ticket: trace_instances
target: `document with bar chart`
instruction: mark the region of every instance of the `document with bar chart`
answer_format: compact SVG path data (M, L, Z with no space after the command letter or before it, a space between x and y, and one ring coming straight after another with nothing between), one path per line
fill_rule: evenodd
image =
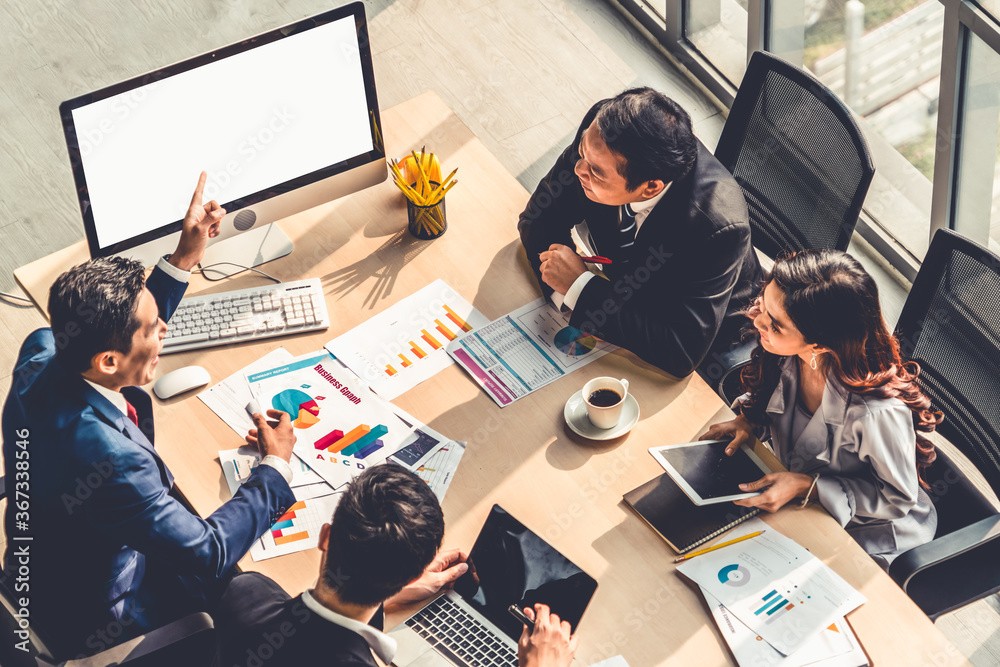
M448 343L465 333L489 322L485 317L443 281L439 279L407 297L348 332L327 343L325 347L381 396L390 401L442 370L452 363L444 348Z
M303 492L303 488L292 489L297 501L251 546L250 553L254 561L259 561L290 553L311 549L318 546L321 526L330 522L343 491L315 497Z
M599 358L616 347L569 325L569 319L547 300L540 298L488 324L460 337L448 345L447 351L480 385L496 403L502 407Z
M247 375L252 394L264 409L273 408L290 413L297 438L294 453L337 490L366 468L382 462L411 438L413 429L397 417L391 404L373 393L326 351L297 358L279 367Z
M704 588L737 618L776 650L787 656L801 648L820 632L865 602L866 598L821 561L793 541L782 535L756 517L746 522L726 537L731 539L747 533L766 530L762 535L693 558L677 566L677 571Z

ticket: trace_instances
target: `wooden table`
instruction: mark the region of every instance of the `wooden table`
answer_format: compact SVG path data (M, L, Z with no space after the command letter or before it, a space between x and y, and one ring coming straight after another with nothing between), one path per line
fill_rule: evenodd
M444 503L447 531L444 546L470 548L492 504L499 503L599 580L599 589L579 628L581 642L576 664L586 665L622 653L632 666L734 664L699 594L674 573L673 551L621 502L622 494L662 472L645 449L654 445L692 441L713 423L731 416L719 398L696 375L678 382L620 350L501 410L457 367L451 367L395 400L397 404L444 434L470 444ZM447 170L459 165L461 184L447 195L448 232L436 241L417 241L405 233L405 201L389 182L284 220L280 225L296 244L293 254L268 264L265 270L283 280L321 277L332 324L329 331L166 356L160 362L161 373L192 364L202 365L217 382L279 345L296 355L319 350L326 342L440 277L492 320L540 296L517 238L516 221L528 194L435 94L427 93L383 113L388 154L397 156L425 145L439 154ZM878 665L967 664L963 657L876 564L821 508L787 509L764 519L826 562L870 600L850 616L860 638ZM177 487L203 517L215 510L228 496L216 451L239 446L241 439L192 394L157 404L158 450L175 475ZM629 436L606 442L583 441L564 425L563 403L589 379L602 374L628 378L642 417ZM312 550L256 563L246 556L240 567L267 573L293 595L314 584L318 574L319 551ZM45 304L48 287L59 273L88 256L83 242L17 270L15 276L37 303ZM261 277L245 276L214 285L195 275L188 294L200 294L261 284Z

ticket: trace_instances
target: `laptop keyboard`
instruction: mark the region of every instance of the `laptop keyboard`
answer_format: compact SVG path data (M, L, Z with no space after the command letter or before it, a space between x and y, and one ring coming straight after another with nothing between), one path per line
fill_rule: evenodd
M414 630L437 650L456 664L472 667L517 667L517 651L509 646L510 639L506 636L502 639L487 628L473 616L443 595L406 621L406 625Z

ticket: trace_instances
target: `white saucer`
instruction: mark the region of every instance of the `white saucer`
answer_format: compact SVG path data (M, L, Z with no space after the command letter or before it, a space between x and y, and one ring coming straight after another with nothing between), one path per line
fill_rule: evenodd
M638 403L632 394L627 394L624 404L619 424L609 429L600 429L594 426L587 415L587 408L581 391L573 394L569 399L564 408L564 417L568 426L577 434L588 439L599 440L608 440L623 436L627 433L637 424L640 414Z

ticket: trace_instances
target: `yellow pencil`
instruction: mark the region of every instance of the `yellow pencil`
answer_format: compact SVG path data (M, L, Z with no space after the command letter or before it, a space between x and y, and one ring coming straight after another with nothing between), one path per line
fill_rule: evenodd
M713 546L693 553L675 558L674 562L678 563L694 557L734 544L760 535L767 531L758 531Z

